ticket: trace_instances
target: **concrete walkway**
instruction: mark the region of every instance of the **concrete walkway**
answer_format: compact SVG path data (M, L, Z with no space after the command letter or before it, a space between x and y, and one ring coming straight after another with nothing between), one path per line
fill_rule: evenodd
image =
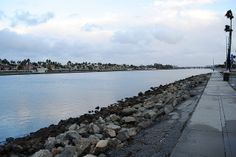
M222 77L220 73L216 72L213 73L197 106L190 120L184 130L180 138L171 155L171 157L225 157L236 157L236 91L227 83L229 82L224 82Z

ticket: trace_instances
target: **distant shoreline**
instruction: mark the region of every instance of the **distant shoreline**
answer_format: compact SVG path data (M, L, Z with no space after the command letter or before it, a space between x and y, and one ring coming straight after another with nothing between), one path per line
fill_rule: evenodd
M37 74L35 75L46 74L61 74L76 73L87 73L102 72L111 72L126 71L154 71L152 70L119 70L111 71L107 70L109 71L63 71L61 72L55 71L39 73L41 72L32 72L28 71L22 72L9 72L11 71L5 72L1 72L0 70L0 76L4 76L15 75L32 75Z
M19 75L32 75L37 74L35 75L44 74L60 74L77 73L87 73L104 72L119 72L124 71L122 72L138 71L152 71L167 70L171 70L188 69L209 69L207 68L174 68L172 69L151 69L143 70L145 69L135 70L109 70L105 71L107 70L101 71L59 71L61 72L57 71L53 71L40 73L40 72L24 71L9 71L3 72L5 71L0 71L0 76L4 76Z

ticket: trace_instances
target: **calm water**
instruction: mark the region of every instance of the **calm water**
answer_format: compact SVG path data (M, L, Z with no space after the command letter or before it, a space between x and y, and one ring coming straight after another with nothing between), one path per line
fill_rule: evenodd
M9 76L0 76L0 106L1 110L0 117L0 141L4 141L6 137L16 137L24 135L53 123L58 123L61 119L65 119L69 117L75 117L85 113L89 110L93 109L97 106L105 106L115 102L125 97L137 95L138 92L148 90L150 87L162 85L194 75L210 72L208 69L200 69L196 70L172 70L150 71L115 72L86 73L64 74L53 74Z

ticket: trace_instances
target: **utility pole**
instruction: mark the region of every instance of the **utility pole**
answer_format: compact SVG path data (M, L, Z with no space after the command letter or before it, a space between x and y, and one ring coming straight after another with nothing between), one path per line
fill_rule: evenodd
M232 19L234 18L233 14L231 10L228 10L226 14L225 15L226 17L230 19L230 25L225 25L225 32L229 32L228 47L228 51L226 61L226 70L230 72L231 70L231 59L230 61L231 55L231 51L232 35L232 30L233 32L232 25Z

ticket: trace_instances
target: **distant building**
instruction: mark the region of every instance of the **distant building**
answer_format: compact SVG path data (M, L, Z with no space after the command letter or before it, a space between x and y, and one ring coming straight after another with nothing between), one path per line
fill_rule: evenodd
M47 68L42 67L38 67L37 70L38 73L45 73L47 70Z

